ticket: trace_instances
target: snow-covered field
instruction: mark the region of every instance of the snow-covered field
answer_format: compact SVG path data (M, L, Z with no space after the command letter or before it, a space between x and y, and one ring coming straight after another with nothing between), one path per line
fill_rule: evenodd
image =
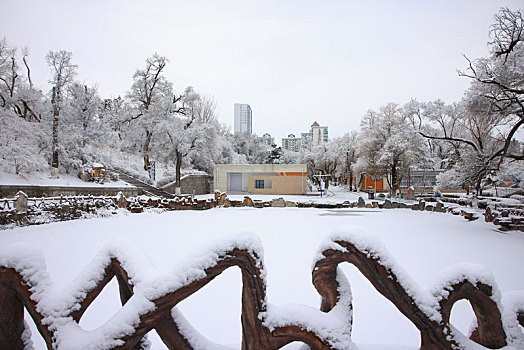
M20 185L43 186L79 187L135 187L121 180L117 181L107 181L103 184L84 181L76 176L65 174L61 174L56 178L51 178L48 172L41 172L43 173L34 172L29 175L19 175L0 171L0 184L5 185Z
M464 262L479 264L490 269L503 294L516 290L524 290L524 232L501 233L492 225L482 221L468 222L461 217L445 214L406 210L350 209L327 210L298 208L217 208L206 211L185 211L158 213L129 214L121 213L113 217L71 221L0 231L0 246L6 247L10 244L24 242L41 250L45 257L49 274L57 285L64 285L72 281L106 245L116 241L123 249L127 246L140 249L157 269L166 274L184 258L232 235L253 234L259 236L264 248L264 259L267 267L268 299L270 304L284 304L297 303L319 308L320 299L311 282L312 261L322 241L333 232L348 232L361 231L378 238L400 265L421 287L430 289L446 271L456 264ZM362 349L411 349L420 346L419 332L391 303L382 297L354 267L346 263L342 267L352 287L354 311L353 341ZM238 349L241 335L240 322L241 276L238 267L227 270L204 288L180 304L179 309L195 328L212 341ZM86 330L95 329L111 318L120 308L117 282L112 281L90 307L79 324ZM473 314L468 303L463 301L454 305L452 321L457 328L466 333L473 319ZM152 331L149 338L153 342L152 349L166 349L160 339ZM45 349L44 343L33 327L33 340L36 349ZM298 344L291 344L287 348L297 348Z

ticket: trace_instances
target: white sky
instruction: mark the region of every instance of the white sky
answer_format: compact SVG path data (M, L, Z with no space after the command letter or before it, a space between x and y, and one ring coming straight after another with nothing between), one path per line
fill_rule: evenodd
M233 128L233 103L249 103L253 110L253 132L261 135L267 131L276 138L277 143L288 134L306 132L314 120L329 127L330 138L358 129L360 119L368 109L375 109L389 102L404 103L414 98L424 101L440 98L447 102L458 101L469 84L468 79L458 77L456 70L466 68L466 62L462 54L475 58L487 55L488 29L494 15L502 5L512 9L523 8L522 0L412 1L272 0L103 1L61 0L2 0L0 34L19 47L29 46L33 81L44 90L48 90L49 70L45 63L45 55L50 50L64 49L73 52L73 62L79 66L78 78L88 84L97 84L102 98L123 96L130 88L134 71L144 66L144 60L155 51L171 59L165 74L179 93L188 85L216 100L219 120Z

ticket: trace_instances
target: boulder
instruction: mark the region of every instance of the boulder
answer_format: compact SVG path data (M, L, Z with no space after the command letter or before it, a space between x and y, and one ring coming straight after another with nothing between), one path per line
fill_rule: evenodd
M286 204L283 198L277 198L270 201L271 205L271 207L285 207L286 205Z
M254 205L254 204L251 198L247 196L245 196L242 204L245 207L253 207Z
M219 196L218 200L218 204L219 206L223 206L225 205L225 201L227 198L227 194L225 193L221 193Z
M128 202L126 198L122 192L120 192L117 194L116 201L116 205L120 208L126 208L127 206L127 202Z
M242 207L243 205L243 201L237 200L229 200L229 203L231 207Z
M14 206L17 212L27 212L28 206L28 197L23 191L19 191L16 195L14 203Z

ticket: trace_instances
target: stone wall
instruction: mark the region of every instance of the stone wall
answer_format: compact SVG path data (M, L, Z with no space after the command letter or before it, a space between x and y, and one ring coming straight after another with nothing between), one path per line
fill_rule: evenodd
M47 197L70 196L88 195L99 196L115 196L121 191L125 196L134 197L143 193L142 189L135 187L72 187L50 186L17 185L0 185L0 198L7 198L14 197L19 191L23 191L29 197Z
M181 194L191 194L200 195L207 194L211 193L210 189L210 183L212 180L212 176L206 174L198 175L196 174L187 175L181 178ZM171 194L175 194L175 183L173 182L161 188L163 190Z

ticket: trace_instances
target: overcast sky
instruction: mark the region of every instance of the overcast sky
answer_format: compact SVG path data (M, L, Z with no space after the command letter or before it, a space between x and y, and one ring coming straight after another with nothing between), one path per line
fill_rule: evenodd
M260 0L158 1L62 0L1 0L0 34L18 47L29 46L33 80L42 90L48 91L49 68L45 65L45 55L50 50L64 49L73 52L73 62L78 65L78 79L88 84L96 84L103 98L123 96L130 88L134 71L144 66L145 58L156 52L169 58L166 74L178 93L189 85L216 100L219 120L233 128L233 103L249 103L253 111L253 132L261 135L267 131L275 137L279 145L281 137L308 131L314 120L329 127L330 137L340 136L351 130L358 130L360 119L368 109L375 109L389 102L406 103L412 98L424 101L439 99L449 102L459 101L469 83L467 79L458 77L456 70L466 68L466 62L462 54L475 58L487 55L488 30L493 16L502 5L513 9L522 8L522 1L488 1L484 0L452 1L426 1Z

